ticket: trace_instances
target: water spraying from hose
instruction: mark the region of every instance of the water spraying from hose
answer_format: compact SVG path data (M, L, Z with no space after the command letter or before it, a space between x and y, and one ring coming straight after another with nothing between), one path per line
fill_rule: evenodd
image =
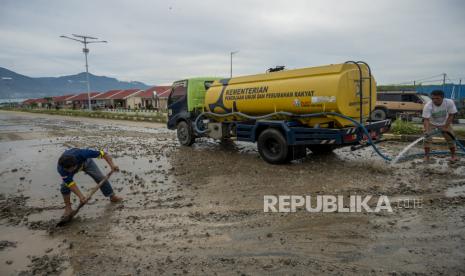
M404 155L417 144L422 141L426 139L442 132L442 131L441 131L437 129L420 137L405 147L392 161L392 163L393 165L397 163L401 160L402 160ZM455 140L455 139L456 138L449 133L448 134ZM414 154L416 155L409 155L410 157L412 156L416 156L419 154Z
M417 144L426 138L423 136L417 139L413 142L407 146L393 159L391 163L394 164L396 164L405 154L406 153Z

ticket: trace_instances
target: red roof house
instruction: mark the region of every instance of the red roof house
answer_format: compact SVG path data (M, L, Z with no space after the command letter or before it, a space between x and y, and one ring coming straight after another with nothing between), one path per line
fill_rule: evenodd
M92 99L97 100L108 100L115 95L119 93L124 90L109 90L109 91L101 93L98 95L92 98Z
M66 101L67 99L76 96L73 94L71 95L56 96L52 97L52 101L55 102L59 102Z
M78 94L77 94L67 99L74 102L75 101L83 101L88 100L88 93L86 92ZM96 96L102 93L96 92L89 92L91 99Z
M168 98L171 92L171 86L159 86L157 87L156 88L157 94L159 98Z
M140 106L141 108L150 109L154 109L158 110L163 108L161 107L166 105L166 100L168 97L171 91L171 86L155 86L148 89L141 91L135 95L133 96L140 98Z
M39 98L35 99L28 99L22 102L22 105L27 106L37 105L37 107L40 107L45 106L48 102L48 100L44 98Z
M138 89L128 89L126 90L120 90L119 92L112 95L108 97L112 102L115 107L126 108L130 109L137 108L141 108L140 99L138 98L134 98L134 96L142 90Z
M56 96L52 97L52 103L56 106L64 106L71 102L67 99L74 97L76 95L64 95L62 96Z
M88 104L88 94L89 93L85 92L73 96L69 98L67 98L67 101L71 101L72 103L73 109L78 108L87 108ZM90 92L91 104L95 104L95 102L92 98L98 95L102 93L96 92Z
M139 89L129 89L125 90L121 90L113 95L109 97L110 99L119 100L123 100L128 98L132 96L138 92L142 90Z

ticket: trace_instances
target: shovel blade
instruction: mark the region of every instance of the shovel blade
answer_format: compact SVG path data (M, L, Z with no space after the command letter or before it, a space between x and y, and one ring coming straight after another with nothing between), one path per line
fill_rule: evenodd
M74 210L72 213L66 216L63 216L59 222L57 223L56 227L60 227L64 226L70 222L72 220L76 213Z

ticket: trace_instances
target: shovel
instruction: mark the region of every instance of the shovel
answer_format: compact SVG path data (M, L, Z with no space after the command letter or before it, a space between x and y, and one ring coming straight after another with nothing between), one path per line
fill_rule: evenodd
M108 180L113 172L114 171L110 171L94 188L92 188L90 192L86 198L86 202L84 203L80 203L79 206L68 215L67 216L63 216L59 222L57 223L56 227L61 227L69 223L78 212L90 199L95 192Z

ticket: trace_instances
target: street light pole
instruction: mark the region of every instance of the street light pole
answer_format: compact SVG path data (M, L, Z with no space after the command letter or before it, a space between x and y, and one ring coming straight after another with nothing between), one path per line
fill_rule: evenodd
M443 73L443 84L442 82L443 89L444 94L445 92L445 87L446 73Z
M240 51L234 51L230 52L230 76L232 79L232 63L233 55L239 52Z
M88 104L88 108L90 112L92 109L91 105L90 90L89 72L88 67L88 57L89 49L87 48L87 44L94 43L107 43L107 41L97 41L98 38L88 36L80 35L73 34L74 37L81 38L79 39L78 39L70 37L63 35L59 36L62 38L65 38L73 40L81 43L84 45L83 52L85 56L86 77L87 83Z
M83 51L85 55L86 76L87 85L88 99L88 105L89 111L92 111L90 93L90 84L89 79L88 62L88 57L89 49L85 46L87 45L86 40L86 38L84 38L84 42L85 48L84 46Z
M8 77L1 77L0 79L3 81L5 81L7 88L7 94L9 106L10 108L12 105L11 92L10 83L13 79L14 78Z
M461 99L461 91L462 83L462 79L459 79L459 87L458 94L458 98Z

